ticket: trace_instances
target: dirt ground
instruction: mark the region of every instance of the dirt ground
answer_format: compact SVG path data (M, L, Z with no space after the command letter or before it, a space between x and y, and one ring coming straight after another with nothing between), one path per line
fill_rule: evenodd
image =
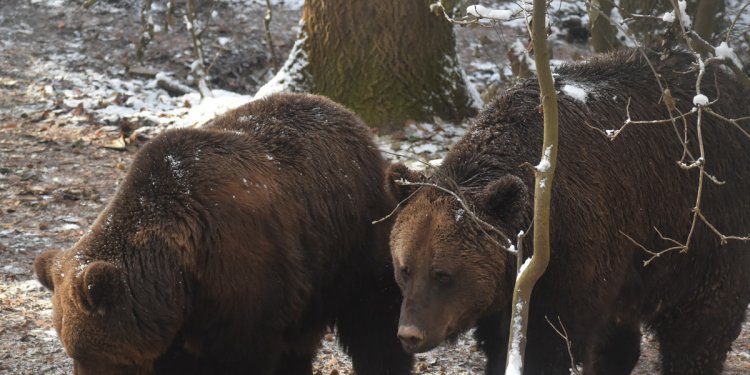
M69 374L72 369L51 324L50 294L37 283L31 269L32 260L46 249L67 249L88 229L122 180L135 152L146 141L149 128L162 129L157 120L110 117L84 107L71 105L69 98L86 94L74 77L126 80L136 78L125 69L137 66L131 41L138 33L137 0L104 0L89 10L80 10L80 1L48 0L2 0L0 8L0 374ZM213 22L209 22L207 40L220 41L207 43L209 55L214 57L211 86L252 95L270 76L268 53L262 42L262 17L265 1L222 1L204 13L217 12ZM458 29L459 52L473 80L483 89L500 81L505 51L496 30L478 30ZM178 79L189 84L191 58L190 43L181 25L174 32L159 33L148 49L144 65L153 70L170 72ZM470 339L461 338L457 344L418 356L415 374L476 374L482 372L483 360ZM283 59L294 41L300 10L296 7L281 3L274 6L273 36L278 55ZM322 375L352 373L347 360L328 336L316 363L316 371ZM727 361L725 374L750 374L750 322L746 324ZM635 374L651 374L657 371L657 350L652 340L646 335L641 360ZM102 97L100 107L127 101L131 94ZM444 151L455 137L431 137ZM231 48L221 43L221 37L232 38ZM399 142L420 142L405 135Z

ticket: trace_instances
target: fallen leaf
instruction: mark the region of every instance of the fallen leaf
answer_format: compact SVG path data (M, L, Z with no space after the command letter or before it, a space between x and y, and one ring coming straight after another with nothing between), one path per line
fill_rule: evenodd
M80 102L76 107L71 113L74 116L80 116L84 113L83 102Z
M110 143L103 146L104 148L118 150L120 151L125 150L127 145L125 140L123 136L120 136L120 137L114 140Z

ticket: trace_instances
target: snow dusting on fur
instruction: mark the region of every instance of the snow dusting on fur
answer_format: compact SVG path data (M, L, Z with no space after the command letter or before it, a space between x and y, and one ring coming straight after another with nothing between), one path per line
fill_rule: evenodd
M578 85L570 84L565 84L561 89L564 94L584 104L587 102L588 92L584 87Z

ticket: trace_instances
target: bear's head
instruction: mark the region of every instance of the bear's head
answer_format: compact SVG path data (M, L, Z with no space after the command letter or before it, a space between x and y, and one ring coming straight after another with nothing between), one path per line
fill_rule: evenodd
M93 255L104 248L114 245L124 253L145 253L111 238L107 241L94 228L94 233L87 234L71 249L64 251L50 250L38 256L34 263L34 270L40 283L52 292L53 324L66 352L74 360L74 374L148 374L153 372L153 366L158 357L167 351L179 328L185 303L166 283L160 280L159 270L149 269L150 259L141 259L142 263L122 262L115 258ZM169 278L175 273L165 269L164 273Z
M386 188L402 205L391 234L391 246L396 280L403 293L398 335L405 350L414 353L429 350L475 325L478 319L493 309L499 310L510 301L516 259L503 247L508 244L500 235L475 219L480 219L508 235L516 233L528 223L529 193L523 181L514 175L505 175L476 188L464 190L440 182L438 178L428 179L398 163L390 166L386 176ZM456 197L442 189L457 191L476 217L469 213Z

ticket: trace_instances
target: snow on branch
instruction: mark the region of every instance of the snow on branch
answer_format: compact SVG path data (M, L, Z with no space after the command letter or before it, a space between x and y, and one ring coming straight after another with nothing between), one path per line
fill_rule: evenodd
M462 17L452 17L445 9L439 0L438 1L430 5L430 11L439 14L441 13L448 21L454 24L465 25L475 25L488 26L487 21L491 23L499 21L508 21L518 16L520 12L516 12L505 9L493 9L485 7L481 5L472 5L466 8L466 16Z
M500 21L506 21L510 20L513 15L512 11L504 9L490 9L485 7L481 5L474 5L467 7L466 14L478 18L485 18Z

